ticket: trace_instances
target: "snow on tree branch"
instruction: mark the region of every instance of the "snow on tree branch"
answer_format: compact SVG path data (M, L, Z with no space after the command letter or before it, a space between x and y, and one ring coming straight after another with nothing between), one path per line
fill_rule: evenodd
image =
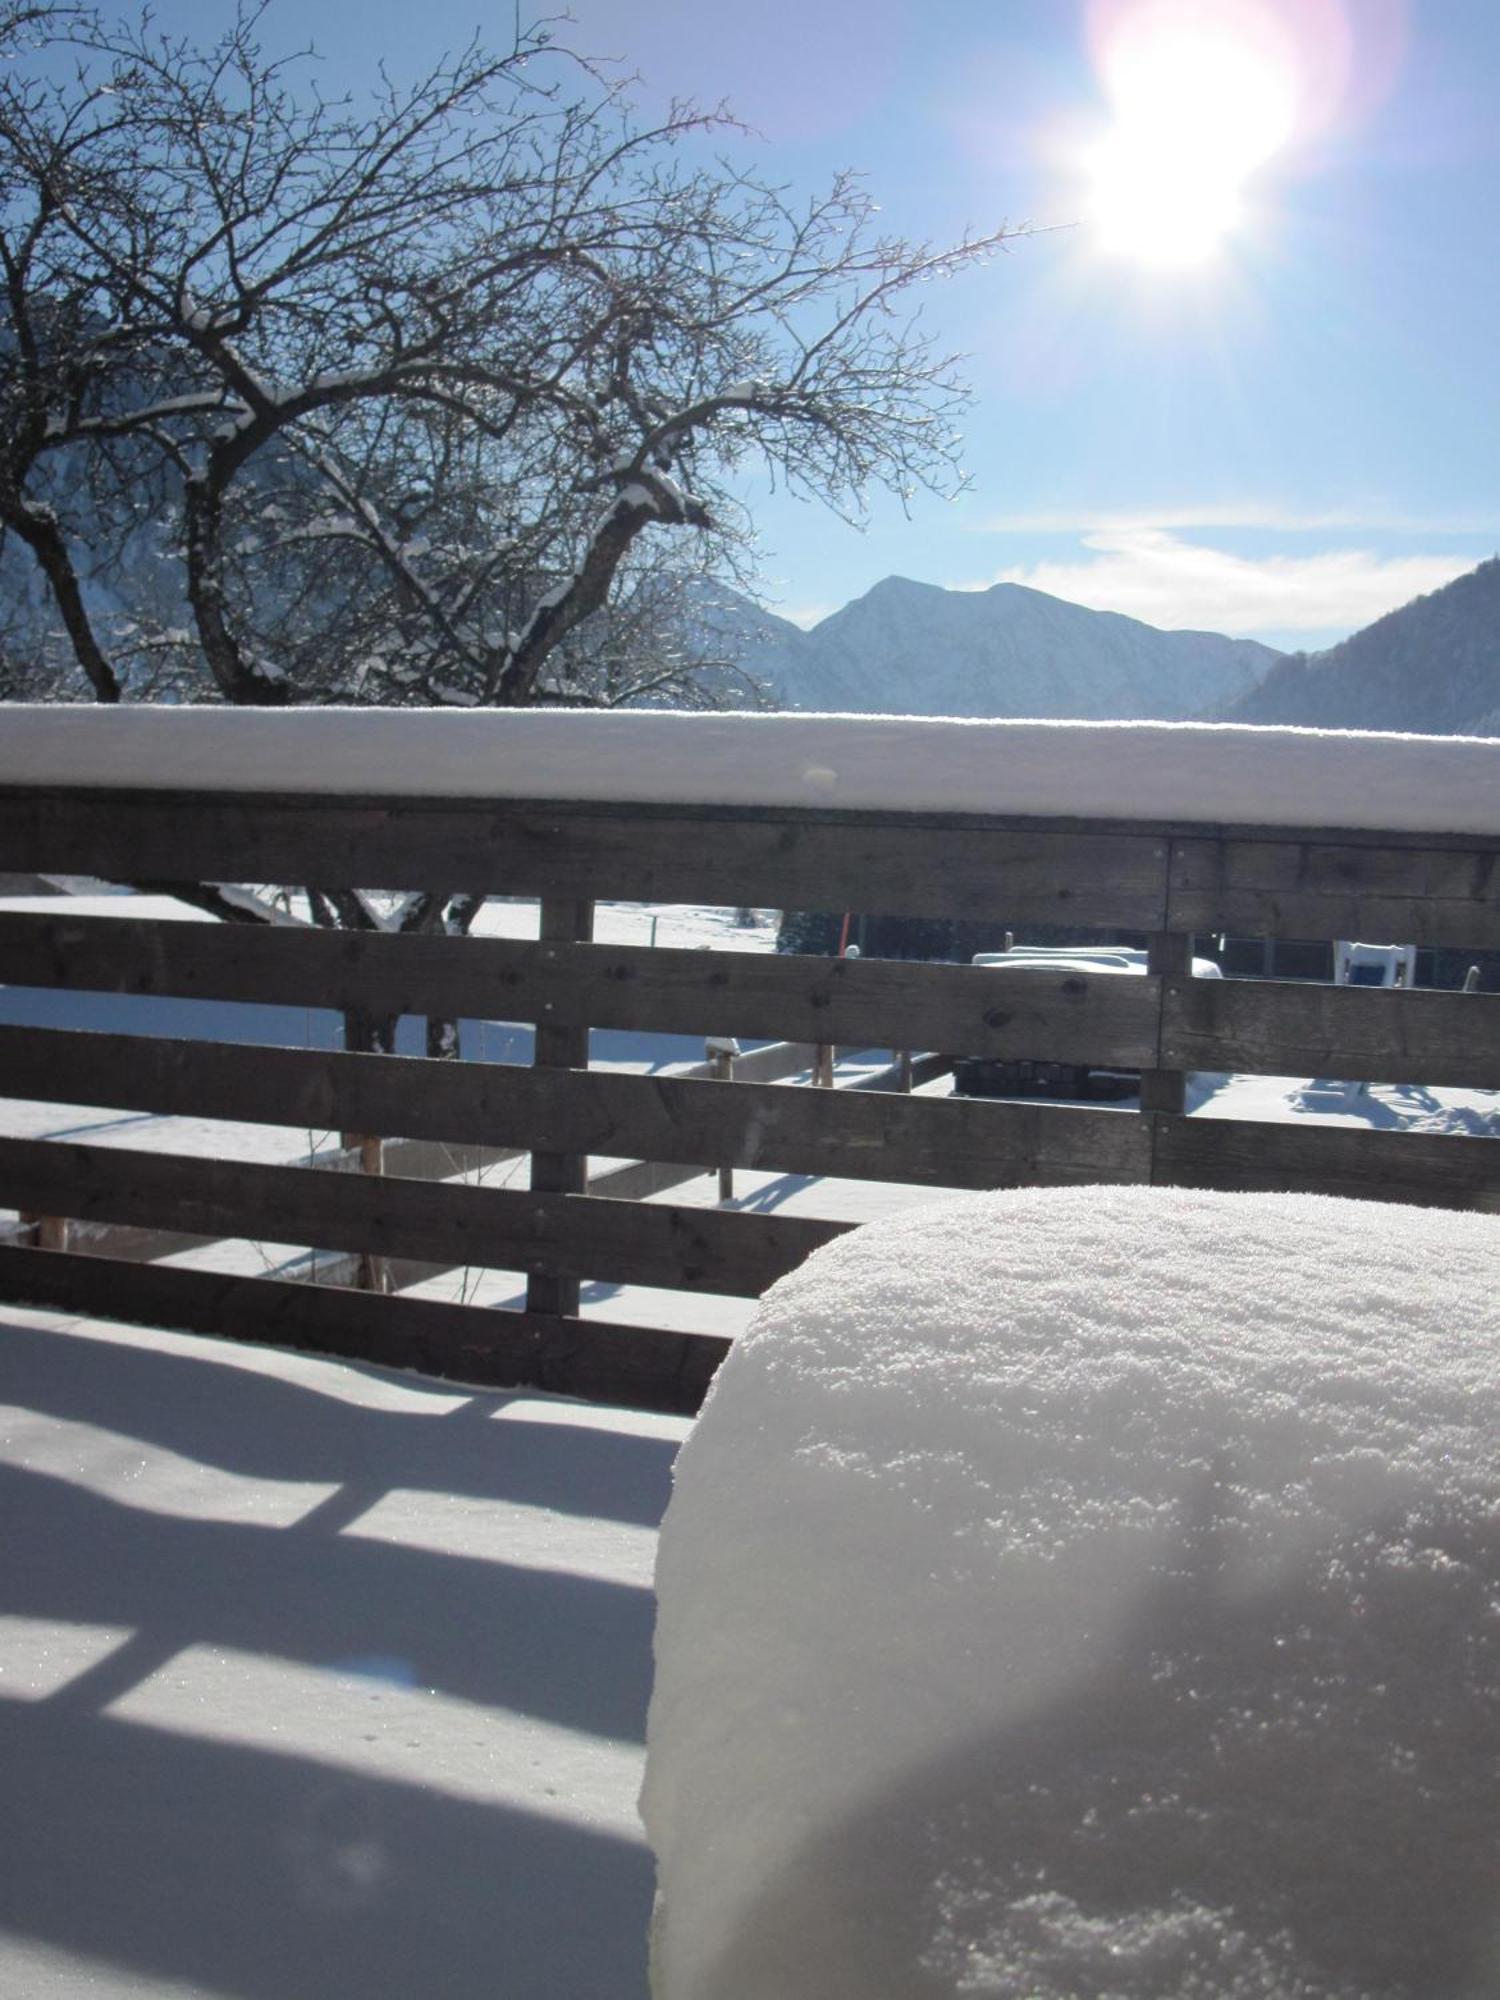
M726 115L678 107L655 127L636 126L618 86L535 28L494 54L476 44L408 81L387 77L365 103L325 85L313 58L263 49L261 10L247 8L211 46L61 5L0 11L0 422L0 525L32 560L79 673L96 699L161 692L169 656L178 693L233 702L623 700L630 687L687 689L693 669L671 583L744 562L743 477L752 470L855 518L874 489L954 491L963 388L957 367L914 310L928 281L984 265L1012 234L1004 228L937 250L883 234L871 196L848 174L808 201L688 142L735 130ZM616 605L658 605L655 627L629 618L634 668L610 628ZM154 538L150 589L113 555ZM85 574L100 564L127 615L103 609Z

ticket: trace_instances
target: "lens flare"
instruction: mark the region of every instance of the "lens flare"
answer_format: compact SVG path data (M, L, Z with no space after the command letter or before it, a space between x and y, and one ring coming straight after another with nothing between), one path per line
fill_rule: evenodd
M1201 263L1220 249L1243 220L1248 189L1262 169L1307 127L1316 68L1305 45L1305 25L1317 9L1316 0L1303 0L1300 18L1276 0L1131 0L1095 7L1094 57L1111 113L1111 126L1087 157L1091 223L1100 248L1153 267Z

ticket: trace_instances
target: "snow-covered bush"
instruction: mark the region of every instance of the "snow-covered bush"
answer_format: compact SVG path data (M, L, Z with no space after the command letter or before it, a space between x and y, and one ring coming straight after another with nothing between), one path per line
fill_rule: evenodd
M659 1556L658 1670L643 1809L661 1871L654 1971L657 2000L875 2000L984 1995L1023 2000L1334 2000L1494 1993L1500 1983L1500 1379L1495 1218L1305 1197L1092 1188L973 1196L868 1227L832 1245L775 1288L727 1363L682 1457Z

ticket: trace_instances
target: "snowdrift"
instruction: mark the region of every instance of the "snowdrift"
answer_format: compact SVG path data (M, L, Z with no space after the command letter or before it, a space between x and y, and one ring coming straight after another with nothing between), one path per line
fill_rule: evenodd
M681 1458L659 1553L657 1666L643 1811L661 1871L653 1983L658 2000L904 2000L980 1994L1042 2000L1425 2000L1500 1991L1500 1370L1493 1285L1500 1220L1318 1198L1100 1188L971 1196L872 1225L828 1247L774 1288L727 1362Z

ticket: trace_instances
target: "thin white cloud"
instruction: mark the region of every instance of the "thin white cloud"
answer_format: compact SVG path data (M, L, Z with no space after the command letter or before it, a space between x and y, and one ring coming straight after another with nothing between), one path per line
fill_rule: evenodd
M1445 515L1409 515L1372 508L1303 511L1265 502L1212 502L1116 511L1036 510L987 516L964 523L969 532L1042 534L1115 535L1147 530L1264 530L1287 533L1452 534L1493 537L1500 546L1500 506L1494 512Z
M1016 582L1093 608L1120 612L1165 629L1202 629L1240 635L1269 632L1319 634L1352 631L1474 567L1472 554L1432 554L1385 557L1360 549L1329 550L1302 556L1276 555L1252 559L1185 539L1158 527L1138 527L1086 535L1083 558L1004 567L984 582L962 587L983 589L996 582Z

